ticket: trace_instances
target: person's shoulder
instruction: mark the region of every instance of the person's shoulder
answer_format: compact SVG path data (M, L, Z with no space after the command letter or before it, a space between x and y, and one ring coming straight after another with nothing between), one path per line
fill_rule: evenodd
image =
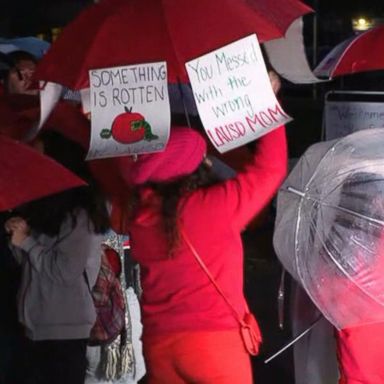
M67 233L70 233L75 230L78 231L87 228L92 232L93 230L92 223L86 210L82 208L76 208L76 209L68 213L65 218L61 226L60 232L64 235Z

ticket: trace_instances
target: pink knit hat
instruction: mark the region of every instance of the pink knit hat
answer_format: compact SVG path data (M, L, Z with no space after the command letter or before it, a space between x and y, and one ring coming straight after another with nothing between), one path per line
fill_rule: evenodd
M164 151L155 153L139 155L137 161L132 161L131 157L121 157L117 159L119 170L127 183L133 185L139 185L148 182L160 182L169 180L192 173L196 170L202 161L206 152L206 143L203 137L196 131L187 127L172 127L169 140Z

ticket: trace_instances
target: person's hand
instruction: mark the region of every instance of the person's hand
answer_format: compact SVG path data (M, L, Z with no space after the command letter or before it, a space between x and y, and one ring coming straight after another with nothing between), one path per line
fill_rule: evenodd
M30 229L27 223L23 218L19 217L12 217L5 222L5 231L11 235L11 243L15 246L20 246L24 240L28 237L30 230Z
M278 75L275 71L271 70L268 73L271 85L273 90L276 96L279 91L281 87L281 83L280 79Z

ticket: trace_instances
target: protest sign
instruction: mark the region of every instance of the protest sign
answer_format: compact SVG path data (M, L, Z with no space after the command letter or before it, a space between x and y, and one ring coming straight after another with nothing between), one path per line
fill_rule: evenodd
M384 103L374 102L368 102L338 101L326 101L324 111L325 133L326 140L330 140L342 137L362 129L380 128L384 128Z
M342 91L329 91L325 96L323 120L323 135L325 140L331 140L345 136L357 131L365 129L378 128L384 128L384 92L376 91L362 91L344 90Z
M186 63L186 67L201 120L209 138L218 151L222 153L245 144L288 122L292 119L283 111L272 90L268 75L256 35L252 35Z
M170 125L170 110L167 83L166 62L159 62L100 69L89 70L90 84L91 130L91 141L87 159L100 158L154 152L160 151L164 149L168 140Z

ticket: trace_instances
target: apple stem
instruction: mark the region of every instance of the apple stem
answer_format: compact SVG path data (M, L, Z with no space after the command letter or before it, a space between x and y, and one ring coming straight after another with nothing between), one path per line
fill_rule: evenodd
M130 113L132 112L132 107L128 108L129 107L125 106L124 107L125 112Z

